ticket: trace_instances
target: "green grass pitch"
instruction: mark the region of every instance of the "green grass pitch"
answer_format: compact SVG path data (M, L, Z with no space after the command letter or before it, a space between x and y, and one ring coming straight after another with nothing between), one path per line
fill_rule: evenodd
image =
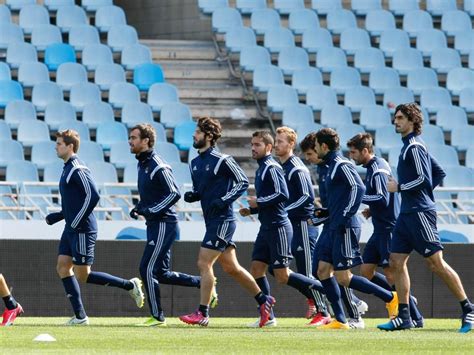
M208 328L185 325L175 318L167 318L168 326L156 328L141 328L133 326L145 320L144 318L90 318L91 325L87 327L63 327L66 318L42 318L20 317L14 326L0 329L0 354L49 353L65 354L120 353L134 353L227 354L235 353L256 354L284 353L291 354L315 353L334 354L404 354L413 353L436 354L474 354L474 332L463 334L456 333L460 325L460 320L450 319L430 319L426 321L425 328L400 332L383 332L376 329L376 325L387 320L383 319L365 319L366 330L330 331L319 331L312 327L305 326L306 320L294 318L279 318L278 328L256 329L246 328L247 324L255 320L248 318L212 318ZM36 336L44 333L51 334L57 341L49 343L32 341Z

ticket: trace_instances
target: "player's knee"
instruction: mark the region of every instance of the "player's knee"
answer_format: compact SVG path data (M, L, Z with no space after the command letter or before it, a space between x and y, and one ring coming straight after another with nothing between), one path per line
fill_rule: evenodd
M361 275L366 278L370 280L374 276L374 272L371 268L367 267L364 267L364 265L362 265L360 271Z
M405 263L403 260L391 256L389 260L389 264L392 269L397 272L402 270L404 267Z
M3 283L4 283L5 279L4 281L4 277L0 272L0 282Z
M426 261L428 266L432 272L437 273L444 273L446 269L446 263L441 259L427 258Z
M221 263L221 264L223 271L231 276L237 275L240 271L239 265L237 265L233 263L228 263L228 262L226 263Z
M207 261L206 260L198 259L197 266L200 271L201 272L209 270L211 268L211 264Z
M343 286L348 287L349 287L350 282L351 280L351 276L348 274L344 272L335 272L335 276L338 283Z
M275 273L275 277L278 284L282 284L283 285L287 284L288 282L289 275L284 273Z

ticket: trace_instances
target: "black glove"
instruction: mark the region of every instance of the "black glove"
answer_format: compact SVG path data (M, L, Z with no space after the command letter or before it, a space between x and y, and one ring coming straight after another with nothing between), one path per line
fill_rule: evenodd
M189 191L184 194L184 201L190 203L194 202L199 201L200 198L198 193L197 192Z
M314 216L318 218L322 218L329 217L329 210L326 208L316 208L314 212Z
M138 211L136 205L134 208L130 210L129 214L132 219L138 220L138 214L139 216Z
M48 225L52 225L64 219L62 212L54 212L56 213L51 213L46 216L45 219L45 220Z
M137 213L137 214L142 216L146 218L150 216L151 214L150 210L146 207L142 206L141 207L139 203L136 207Z
M226 207L226 205L220 198L212 201L209 206L208 213L212 216L217 214Z

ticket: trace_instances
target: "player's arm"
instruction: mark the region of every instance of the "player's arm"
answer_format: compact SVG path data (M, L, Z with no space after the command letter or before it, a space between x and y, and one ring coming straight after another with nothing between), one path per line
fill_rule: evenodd
M264 178L264 182L263 186L265 186L268 192L267 195L258 197L257 199L257 203L259 207L265 207L277 204L283 202L287 200L289 196L287 186L282 173L273 166L269 166Z
M439 185L440 185L443 180L446 176L445 172L435 158L430 155L432 170L432 187L433 189Z
M231 204L241 196L247 189L249 185L248 179L241 167L238 165L232 157L226 157L220 167L218 173L222 173L230 177L234 181L234 185L232 189L225 195L213 201L218 208L223 208Z
M428 169L428 161L429 157L424 150L417 145L413 145L415 146L410 147L408 152L406 152L405 163L412 169L407 169L415 172L417 176L413 180L399 184L398 189L400 191L412 191L419 190L423 189L427 187L431 187L431 181L429 180Z
M389 204L390 198L390 194L387 187L388 175L379 171L374 173L370 182L371 186L375 193L373 194L365 194L362 199L362 203L366 204L370 206L374 206L387 207Z
M168 166L162 166L164 167L159 167L155 174L151 177L154 185L160 185L164 192L158 201L150 205L146 206L139 205L138 214L142 215L146 217L159 216L164 214L179 200L181 196L174 177L171 170Z
M45 219L47 224L50 225L52 225L64 219L64 216L62 211L58 212L54 212L47 215Z
M285 209L288 211L295 209L303 205L305 205L309 202L313 202L309 189L312 188L311 184L308 184L308 180L304 172L300 170L296 170L291 176L290 183L297 188L297 192L299 197L296 201L288 205Z
M71 228L75 229L91 214L93 210L96 206L99 201L100 197L97 189L90 173L89 170L81 167L76 169L72 175L70 183L74 183L83 191L84 195L84 199L81 207L71 223Z
M342 179L344 179L347 185L350 186L350 192L341 217L340 225L346 225L350 218L356 214L360 205L362 201L362 198L365 192L365 187L355 169L350 167L349 164L341 164L338 168L338 173ZM340 216L336 216L337 219Z

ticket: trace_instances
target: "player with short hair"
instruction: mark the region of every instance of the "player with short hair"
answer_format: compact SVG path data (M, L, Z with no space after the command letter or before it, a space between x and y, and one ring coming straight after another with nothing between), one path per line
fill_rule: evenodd
M97 236L97 222L93 211L100 198L90 171L76 155L80 145L80 138L78 133L72 129L56 132L56 148L57 156L65 162L59 185L59 189L61 197L61 211L46 215L46 223L51 225L65 219L65 227L60 240L57 263L57 271L62 281L66 294L70 301L75 315L65 324L70 326L81 325L88 325L89 321L82 303L80 288L77 279L82 282L100 285L117 287L128 291L138 307L143 307L144 297L141 287L141 280L137 278L127 280L102 272L90 271L94 260L95 245Z
M165 326L166 322L161 302L160 284L166 284L200 288L200 277L170 270L171 247L174 241L179 235L179 227L176 212L173 206L181 197L176 181L171 168L154 150L156 135L155 129L149 124L138 124L131 128L129 135L130 152L136 156L138 171L138 188L140 199L138 203L130 212L130 216L135 219L142 215L146 221L147 240L145 248L140 264L140 274L144 282L151 313L151 317L139 326ZM214 296L214 305L217 301L216 294Z
M388 290L392 290L393 281L392 270L389 264L392 231L399 213L400 205L400 196L396 193L390 193L387 189L387 183L392 174L390 167L386 160L374 154L372 136L368 133L359 133L346 142L349 149L350 158L358 165L362 165L367 171L364 182L366 190L361 202L369 206L362 213L366 219L371 217L374 230L364 249L361 268L361 274L372 282ZM423 318L416 305L415 299L410 296L410 311L414 326L421 329L424 323ZM382 267L384 274L376 272L377 265Z
M193 190L185 193L184 198L186 202L191 203L200 200L206 226L206 233L202 242L198 258L198 266L201 276L201 287L200 304L198 310L190 314L180 316L179 319L187 324L207 326L209 322L209 307L215 280L213 266L216 261L220 263L224 271L234 278L243 288L255 298L260 307L260 314L259 327L263 326L269 319L271 310L275 301L273 297L265 295L252 277L238 262L236 254L236 246L232 239L236 227L235 218L232 207L233 202L245 192L248 186L248 180L244 172L231 156L220 153L216 148L216 143L223 133L220 123L216 118L202 117L197 122L197 126L193 136L193 147L199 150L199 155L191 161L190 166L193 184Z
M429 152L420 135L422 131L423 117L420 107L415 103L399 104L395 109L394 122L396 132L401 135L403 144L399 158L397 169L399 182L390 177L387 184L388 192L401 192L401 209L394 228L391 247L390 265L393 269L396 288L399 295L399 312L397 317L389 322L378 326L379 329L391 331L408 329L413 326L410 316L409 302L410 280L407 265L410 253L414 250L424 257L430 269L440 277L460 303L462 311L462 323L459 332L466 333L472 329L474 322L474 306L468 299L459 276L443 258L443 249L437 229L436 222L436 207L433 193L433 189L440 184L446 174Z
M11 293L9 288L3 275L0 272L0 296L3 300L5 304L5 309L2 316L2 322L0 326L11 326L14 322L17 317L24 313L22 306L17 302Z
M285 208L285 204L289 197L282 167L274 160L271 154L274 144L273 136L267 131L258 131L253 133L251 142L252 158L257 161L259 166L256 172L255 183L256 196L249 197L249 208L240 208L240 214L245 217L257 213L261 226L255 242L252 254L251 273L258 282L263 292L269 294L269 286L266 290L264 285L269 285L265 275L270 265L278 283L288 285L307 295L309 290L323 291L323 287L319 281L289 270L289 265L292 259L291 248L291 242L293 234L292 226L288 218L288 214ZM273 317L266 326L276 325Z
M359 246L360 230L360 223L357 218L356 214L360 205L365 188L353 164L342 156L339 150L339 137L336 131L330 128L322 128L316 134L315 150L320 158L329 166L326 176L327 204L329 215L330 238L324 239L319 247L319 255L318 276L324 286L327 298L331 301L336 320L317 328L326 329L350 329L340 303L340 290L337 283L365 293L372 294L386 302L389 315L394 318L397 313L398 300L395 292L390 292L364 278L351 273L352 268L362 263Z

